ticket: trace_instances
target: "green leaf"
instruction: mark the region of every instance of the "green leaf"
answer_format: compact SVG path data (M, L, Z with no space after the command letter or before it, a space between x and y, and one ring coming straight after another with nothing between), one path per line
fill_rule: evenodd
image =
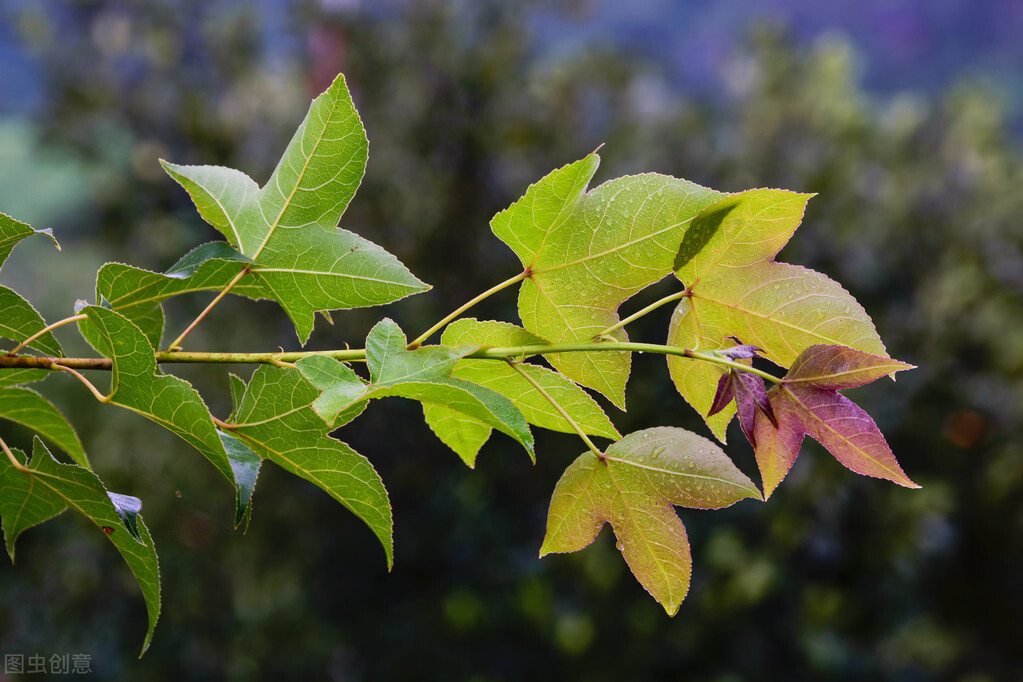
M77 434L72 427L56 407L41 395L29 389L14 387L0 388L0 417L19 423L37 432L50 440L70 455L75 462L86 469L92 469Z
M693 350L715 350L731 346L730 336L763 349L763 356L782 366L788 366L804 348L814 344L841 344L874 354L885 354L884 347L868 315L845 289L818 272L772 260L798 226L810 195L774 190L757 189L726 197L706 209L693 224L680 250L675 274L686 284L691 295L681 300L671 319L667 344ZM715 387L725 370L710 364L669 356L666 363L678 391L702 415L707 415L713 403ZM714 434L723 442L726 428L735 412L733 405L705 419Z
M238 376L233 373L229 373L230 390L232 401L232 412L227 421L230 421L237 410L246 389L246 382Z
M260 189L252 179L237 170L210 166L181 166L162 162L168 173L188 191L203 218L220 231L239 252L258 264L252 268L249 287L258 287L261 296L278 301L290 317L303 344L313 330L314 312L385 304L430 288L411 274L396 258L375 244L336 226L359 185L366 166L368 141L342 76L338 76L332 86L315 100L267 184Z
M160 611L160 589L157 557L149 531L138 514L141 504L136 498L109 493L94 473L78 466L61 464L54 459L39 439L34 442L33 456L26 472L20 471L5 457L0 457L0 507L7 549L13 561L15 541L23 531L56 516L70 506L91 520L117 548L133 573L144 596L148 613L148 627L142 650L143 654L149 646ZM24 463L24 453L14 450L13 455Z
M12 386L35 382L44 379L52 373L48 370L24 369L16 368L14 369L0 369L0 387Z
M458 362L452 376L487 387L508 398L523 414L529 423L551 430L572 433L574 429L536 388L505 362L500 361L465 358ZM555 399L586 434L618 440L621 436L598 404L577 385L558 373L541 366L522 363L517 365ZM545 342L519 327L507 323L490 321L482 322L472 318L458 320L448 326L442 337L444 345L472 344L489 347L507 347Z
M513 402L494 390L450 376L455 364L465 355L477 349L477 345L423 347L413 351L407 351L405 336L394 322L385 318L372 329L366 340L367 362L372 380L367 390L367 397L399 396L452 409L515 438L528 452L531 459L535 459L532 436L525 418Z
M162 274L118 263L109 263L101 267L97 275L96 296L98 301L107 300L111 308L125 316L141 328L154 346L158 347L163 325L163 314L159 303L174 296L203 291L221 291L245 266L247 260L219 241L198 246L187 254L166 273ZM267 297L258 282L244 278L231 291L257 300Z
M479 451L489 438L492 428L485 423L453 409L435 404L423 403L424 418L427 424L439 439L456 453L470 468L474 468L477 455Z
M680 428L658 427L630 434L607 448L605 460L598 459L592 452L586 452L570 465L557 484L550 506L546 534L540 554L577 551L591 543L605 523L610 522L618 539L618 547L639 582L672 616L676 613L688 590L691 571L690 551L685 529L671 505L705 509L723 508L745 498L762 498L755 486L715 444Z
M80 323L84 335L102 355L110 358L113 362L110 389L106 402L120 406L144 416L174 433L200 451L232 484L237 492L244 486L236 477L234 469L206 406L199 394L186 380L158 373L152 344L137 326L118 312L97 306L88 306L82 310L88 319ZM236 512L236 518L240 518L247 512L240 507Z
M0 213L0 266L1 268L13 249L21 240L34 234L44 234L50 238L59 251L60 247L54 236L51 229L35 230L30 226L15 219L3 213Z
M47 326L44 320L31 304L16 292L6 287L0 286L0 308L3 312L0 322L0 336L20 343ZM29 346L49 356L63 357L63 351L59 343L50 331L36 339Z
M347 445L326 435L331 428L311 407L320 393L299 371L263 365L257 368L242 397L233 419L230 434L260 456L315 484L365 522L378 538L384 549L389 570L393 563L392 516L387 494L382 481L370 462Z
M255 262L239 253L225 242L209 242L191 250L163 274L169 277L183 279L191 277L204 265L211 260L215 260L231 262L239 262L255 266Z
M236 511L234 524L236 529L244 523L246 530L251 519L252 497L261 465L261 458L244 443L230 434L217 430L223 445L231 466L236 487Z
M529 273L519 292L519 313L526 329L554 343L589 340L619 322L618 307L629 298L672 272L687 226L704 208L721 197L720 193L668 176L649 174L617 178L587 192L586 188L599 163L599 156L595 154L555 171L530 187L521 199L494 217L491 224L494 233L514 250ZM630 371L630 354L622 352L553 354L549 359L553 366L571 379L600 392L624 409L624 390ZM617 341L628 340L621 328L609 335Z

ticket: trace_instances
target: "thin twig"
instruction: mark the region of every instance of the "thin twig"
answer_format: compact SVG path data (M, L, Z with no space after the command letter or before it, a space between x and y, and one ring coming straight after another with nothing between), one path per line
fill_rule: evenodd
M531 271L527 269L515 276L489 289L470 300L442 319L406 346L411 350L417 348L434 333L459 316L464 312L473 306L492 295L530 276Z

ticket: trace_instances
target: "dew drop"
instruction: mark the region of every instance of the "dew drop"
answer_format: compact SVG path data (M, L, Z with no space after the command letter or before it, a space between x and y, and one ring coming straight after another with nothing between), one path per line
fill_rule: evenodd
M624 551L625 547L623 542L619 541L616 545L616 547L620 552Z
M648 441L650 437L650 434L648 433L644 433L642 438L644 441Z
M641 455L641 456L638 457L638 461L642 463L643 462L645 462L646 458L646 457Z
M652 452L651 457L653 459L657 459L661 453L665 450L665 446L662 446L657 448Z

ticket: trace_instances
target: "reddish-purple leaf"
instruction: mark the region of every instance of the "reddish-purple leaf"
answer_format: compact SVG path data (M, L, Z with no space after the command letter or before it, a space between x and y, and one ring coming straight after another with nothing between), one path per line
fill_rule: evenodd
M809 347L793 362L784 380L786 384L810 384L822 388L836 390L861 386L898 371L913 369L912 365L888 358L871 354L844 346L816 344Z
M726 407L734 399L734 388L731 371L721 375L717 385L717 390L711 407L708 413L708 417L715 415Z
M751 373L733 370L731 374L740 425L749 442L756 448L755 431L755 419L758 411L768 418L772 425L777 425L777 420L773 412L762 378Z
M868 414L853 402L833 390L823 389L812 385L795 383L776 386L768 394L777 419L776 427L764 416L757 416L754 433L756 441L756 456L763 480L765 498L769 496L785 476L797 456L804 436L809 435L823 445L840 463L857 473L889 480L905 487L919 488L902 470L880 431Z
M847 468L861 474L886 479L907 487L918 487L902 470L877 426L868 414L854 403L838 393L837 389L863 385L893 372L913 368L908 364L838 345L811 345L798 356L780 384L767 393L777 421L772 424L765 414L757 416L753 431L757 461L762 474L765 498L769 496L785 476L797 456L804 436L809 435L820 443Z
M732 369L719 379L716 395L708 417L720 412L734 399L736 404L741 428L751 444L756 447L755 433L755 417L758 410L766 416L772 425L778 425L775 417L762 378L753 374Z

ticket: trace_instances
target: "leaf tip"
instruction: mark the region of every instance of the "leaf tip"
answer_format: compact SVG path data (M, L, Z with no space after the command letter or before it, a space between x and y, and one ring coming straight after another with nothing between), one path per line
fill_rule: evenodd
M662 601L661 605L664 609L667 615L672 618L676 615L680 608L681 603L663 602Z

